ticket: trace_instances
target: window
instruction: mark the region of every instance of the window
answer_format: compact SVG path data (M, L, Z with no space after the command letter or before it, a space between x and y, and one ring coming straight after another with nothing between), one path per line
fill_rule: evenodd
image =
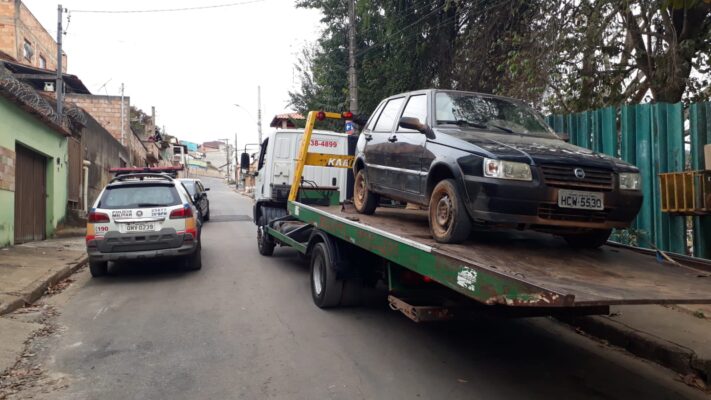
M258 164L258 168L257 169L258 171L262 169L264 165L265 161L266 153L268 146L268 139L265 139L261 147L260 152Z
M195 182L193 181L181 181L184 186L190 195L193 196L196 194L196 189Z
M403 112L402 117L411 117L416 118L422 123L426 123L427 119L427 96L423 94L410 97L406 106ZM403 128L399 128L398 131L403 132L414 132L414 130L407 129Z
M39 67L42 69L47 69L46 59L42 56L40 54L39 59Z
M164 185L149 186L147 185L139 185L135 186L127 186L111 187L107 188L99 204L99 208L114 209L152 207L161 207L181 204L181 200L176 190L172 186Z
M23 57L29 61L32 61L33 54L34 52L32 46L32 45L29 41L25 40L24 39L23 52Z
M385 132L391 131L393 127L396 117L397 119L398 112L405 98L397 98L389 101L384 108L382 113L378 119L378 122L376 123L374 131Z
M371 117L368 122L365 129L369 131L371 131L374 129L375 123L376 122L384 104L386 103L382 102L381 103Z

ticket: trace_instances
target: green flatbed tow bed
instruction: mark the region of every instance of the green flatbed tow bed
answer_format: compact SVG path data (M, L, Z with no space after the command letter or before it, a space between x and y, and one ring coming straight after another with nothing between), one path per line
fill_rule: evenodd
M661 262L653 255L642 253L629 248L608 245L594 250L571 249L561 240L550 235L515 231L477 231L468 242L457 245L443 245L432 240L429 233L426 213L418 210L379 208L374 215L362 215L345 206L312 206L290 201L288 206L289 216L285 218L291 230L299 232L302 241L293 239L291 233L280 228L279 221L267 230L276 243L293 247L305 254L313 250L310 241L316 232L333 240L383 260L386 267L388 280L393 280L392 266L421 275L426 282L432 281L464 297L482 304L524 308L578 308L593 313L605 313L606 306L625 304L660 304L711 303L711 274L702 270L667 262ZM364 264L352 259L348 263L349 269L373 268L372 257L355 257L363 260ZM402 284L389 281L391 292L396 293ZM415 291L420 295L427 292L420 284ZM436 306L424 305L428 311ZM308 230L309 241L303 241ZM398 304L410 305L407 300Z

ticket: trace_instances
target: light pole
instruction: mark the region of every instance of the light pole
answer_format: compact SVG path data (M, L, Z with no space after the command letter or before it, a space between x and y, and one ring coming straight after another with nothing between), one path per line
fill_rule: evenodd
M217 139L225 142L226 162L226 177L229 184L230 176L230 156L229 139Z
M258 110L259 118L255 118L247 108L239 104L235 103L234 106L245 111L250 118L255 122L257 126L258 136L258 141L261 146L262 136L261 115L261 106L258 106Z

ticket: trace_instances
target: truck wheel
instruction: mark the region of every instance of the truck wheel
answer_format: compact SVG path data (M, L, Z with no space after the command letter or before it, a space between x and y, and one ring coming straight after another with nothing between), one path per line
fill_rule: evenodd
M89 262L89 267L92 277L100 277L106 275L108 271L108 262L106 261L96 261L94 262Z
M353 202L356 209L359 213L369 215L373 214L378 204L379 196L371 192L368 188L365 173L365 168L362 168L357 174L355 178Z
M429 204L429 223L431 232L433 237L437 242L444 243L459 243L467 239L471 231L471 221L468 215L463 202L456 188L454 180L450 179L446 179L439 182L435 187L432 193Z
M334 255L330 254L328 247L325 243L319 242L313 247L311 257L310 267L311 289L314 303L320 308L328 308L338 306L341 300L343 288L343 281L337 280L334 265Z
M198 246L193 254L186 256L185 261L185 268L188 270L199 270L202 268L201 253L201 244L202 243L198 242Z
M258 249L260 254L264 256L271 256L274 251L275 244L271 238L266 232L267 222L265 214L259 217L257 235Z
M565 235L564 238L569 245L574 248L589 249L599 248L607 242L612 231L611 229L596 229L578 234Z

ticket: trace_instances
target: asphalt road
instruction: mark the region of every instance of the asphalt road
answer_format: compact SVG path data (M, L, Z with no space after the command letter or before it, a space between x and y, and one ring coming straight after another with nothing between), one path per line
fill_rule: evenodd
M311 301L307 267L298 261L293 250L277 248L274 258L261 257L256 250L255 227L250 220L252 202L217 180L208 180L212 220L203 227L203 270L195 272L180 272L167 263L117 266L107 278L91 279L85 270L64 296L57 319L61 332L48 343L41 357L49 376L60 377L65 388L36 396L54 399L450 399L642 399L709 398L677 381L670 371L610 349L548 319L478 321L464 324L418 325L382 304L367 307L322 311Z

